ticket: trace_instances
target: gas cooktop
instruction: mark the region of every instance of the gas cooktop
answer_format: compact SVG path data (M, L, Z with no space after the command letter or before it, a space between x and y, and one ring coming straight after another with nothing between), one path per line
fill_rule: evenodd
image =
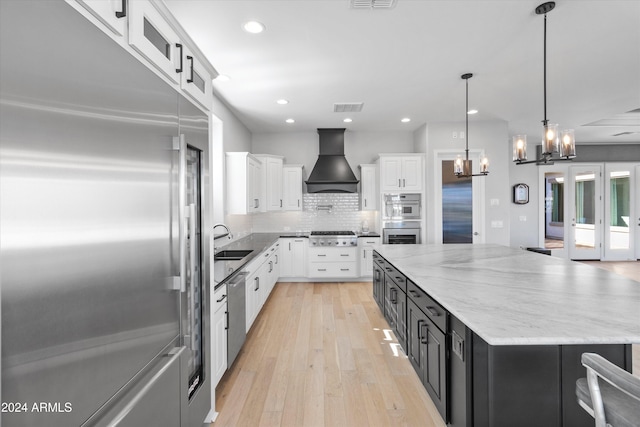
M351 231L312 231L311 234L313 236L351 236L355 235L355 233Z
M357 238L354 232L350 231L311 231L309 240L311 246L357 246Z

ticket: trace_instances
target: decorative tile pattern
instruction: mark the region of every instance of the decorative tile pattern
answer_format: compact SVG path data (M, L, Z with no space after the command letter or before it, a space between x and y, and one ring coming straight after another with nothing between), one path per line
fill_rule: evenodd
M307 193L303 195L303 210L292 212L277 212L254 215L253 222L253 232L260 232L284 231L286 226L291 231L299 231L308 232L314 230L345 230L360 231L365 220L373 231L375 226L376 212L359 210L359 193Z

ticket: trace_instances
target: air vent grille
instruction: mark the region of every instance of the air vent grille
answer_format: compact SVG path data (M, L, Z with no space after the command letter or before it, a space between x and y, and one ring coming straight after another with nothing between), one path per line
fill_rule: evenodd
M386 9L393 8L396 4L396 0L350 0L350 8L355 9Z
M619 136L628 135L639 134L640 132L639 132L625 131L627 132L616 133L618 134L614 134L611 136Z
M334 112L340 113L347 112L361 112L363 107L363 103L361 102L359 103L334 103Z

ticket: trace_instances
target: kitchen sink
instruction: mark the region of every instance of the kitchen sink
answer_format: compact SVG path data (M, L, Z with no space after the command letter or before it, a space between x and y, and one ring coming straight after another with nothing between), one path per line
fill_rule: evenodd
M240 260L248 255L254 251L252 250L223 250L214 255L214 260L228 260L226 261L235 260Z

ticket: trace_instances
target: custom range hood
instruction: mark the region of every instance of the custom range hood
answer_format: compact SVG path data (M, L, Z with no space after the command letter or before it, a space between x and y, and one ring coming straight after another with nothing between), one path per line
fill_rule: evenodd
M317 129L319 136L319 157L306 183L308 193L356 193L359 180L357 180L344 155L344 136L345 128L330 128L328 129Z

